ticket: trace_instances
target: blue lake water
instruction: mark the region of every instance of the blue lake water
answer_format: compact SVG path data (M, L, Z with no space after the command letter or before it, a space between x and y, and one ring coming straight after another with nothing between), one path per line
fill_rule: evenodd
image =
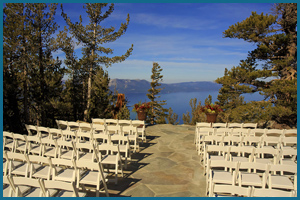
M166 100L167 105L163 106L166 108L172 108L173 112L177 114L180 119L180 124L184 123L183 122L181 118L183 114L188 112L191 113L191 107L189 103L192 98L197 98L197 104L198 104L200 100L202 105L204 104L206 98L210 95L212 96L212 102L213 102L217 101L218 91L208 92L209 91L205 91L201 92L181 92L177 93L161 94L159 99L157 100ZM144 94L138 93L140 94L125 94L126 97L128 101L129 110L131 111L130 116L131 119L136 119L137 117L135 112L132 112L132 106L140 101L143 102L149 102L149 101L148 97ZM245 97L245 101L258 101L263 99L263 97L257 93L253 93L255 94L248 94L242 95Z

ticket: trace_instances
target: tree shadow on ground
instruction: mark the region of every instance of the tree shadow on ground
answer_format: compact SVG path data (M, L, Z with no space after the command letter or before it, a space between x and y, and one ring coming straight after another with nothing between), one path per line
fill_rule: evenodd
M142 168L143 168L149 164L150 163L143 163L142 160L147 157L153 154L151 153L143 153L143 149L144 150L156 144L157 143L150 142L153 140L159 137L160 136L147 136L146 138L147 142L141 143L140 142L140 147L139 151L136 152L131 155L131 159L128 163L127 169L123 168L123 171L124 177L119 177L117 186L113 183L108 183L107 187L108 187L110 197L130 197L128 196L122 195L123 192L127 190L131 187L133 187L142 179L137 179L132 177L132 175Z

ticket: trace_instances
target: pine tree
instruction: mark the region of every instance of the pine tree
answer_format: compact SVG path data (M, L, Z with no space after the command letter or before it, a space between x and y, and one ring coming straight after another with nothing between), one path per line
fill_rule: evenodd
M91 104L89 113L91 118L113 118L112 111L112 103L116 100L116 96L113 95L109 88L109 83L110 79L108 75L107 71L105 71L101 68L100 68L95 72L92 90L92 93Z
M254 120L274 120L279 123L284 123L294 127L297 123L297 59L296 55L297 49L297 4L293 3L281 3L274 6L274 15L252 13L252 15L244 21L231 26L224 33L224 37L241 39L257 44L256 49L250 51L246 60L242 60L239 66L231 68L228 72L227 68L223 77L216 80L217 83L223 84L218 97L219 102L226 111L224 114L230 111L235 118L229 117L229 121L239 117L243 120L251 120L250 117ZM265 101L245 103L240 95L244 93L253 93L258 92L265 97ZM261 70L257 64L260 61L265 61Z
M3 10L3 130L9 130L13 132L22 132L22 114L21 107L25 108L24 116L25 122L28 122L28 118L26 114L28 109L27 98L27 94L26 67L26 55L24 51L26 48L26 43L23 42L26 34L25 31L25 26L24 3L12 3L6 4ZM22 100L22 96L25 97Z
M166 123L165 118L166 117L167 117L166 111L167 113L168 109L164 108L163 109L163 105L166 105L166 101L160 101L156 100L161 96L157 96L163 88L160 88L158 87L162 85L158 82L161 82L163 79L163 75L161 75L161 71L163 70L159 65L158 63L154 62L153 65L151 79L152 80L150 84L151 88L148 90L149 94L147 94L147 96L150 100L150 110L148 114L149 114L150 122L151 124L162 123Z
M4 110L4 118L5 126L8 126L9 130L21 133L24 129L23 123L27 123L48 126L53 126L54 120L47 118L55 116L57 111L55 108L59 99L62 88L61 81L64 71L60 66L61 62L59 60L52 57L52 52L57 50L52 34L54 34L58 26L53 22L57 4L36 4L24 3L10 4L5 4L4 11L3 43L4 73L3 81L4 87L4 99L5 103Z
M28 19L29 29L29 34L27 42L30 46L30 48L27 53L31 54L31 62L29 68L29 81L30 79L29 89L31 97L30 102L32 115L36 116L32 119L32 123L44 126L54 126L54 120L50 117L55 115L51 112L53 112L55 106L55 102L59 101L61 91L62 91L61 81L64 74L64 69L60 67L61 65L61 61L53 58L52 53L58 50L54 37L52 36L59 26L54 21L55 12L56 14L57 4L49 4L35 3L37 4L28 3L26 6L26 15Z
M179 124L180 118L178 121L178 116L175 112L174 114L173 111L171 107L170 107L168 111L168 113L167 120L169 124L171 124L175 125Z
M120 56L115 56L111 58L101 54L113 54L113 49L103 47L102 45L109 42L113 42L125 33L127 29L129 22L129 13L127 17L126 24L122 23L119 29L115 32L115 27L106 28L100 25L101 22L109 17L112 13L114 9L114 4L110 4L107 10L102 14L103 10L107 7L108 3L93 3L95 4L86 3L84 7L90 19L90 24L84 26L80 15L80 22L72 23L68 17L66 13L62 12L62 15L69 27L71 33L78 41L84 45L82 49L83 56L82 61L82 67L85 68L81 70L87 75L87 79L85 83L84 82L84 87L87 87L86 98L86 106L84 112L84 119L85 121L89 120L90 116L90 110L92 98L92 88L94 77L95 71L104 66L108 67L115 63L123 61L130 56L133 49L133 45L129 48L125 54Z
M81 68L82 63L80 59L76 56L75 51L75 43L73 40L73 38L68 36L68 31L66 26L62 32L61 30L57 36L57 43L62 50L65 54L66 58L65 58L64 62L67 68L66 73L67 71L68 78L65 82L64 86L62 102L63 105L61 110L63 113L61 119L72 121L83 120L83 114L85 107L83 103L85 98L83 84L83 79L84 75L82 75Z

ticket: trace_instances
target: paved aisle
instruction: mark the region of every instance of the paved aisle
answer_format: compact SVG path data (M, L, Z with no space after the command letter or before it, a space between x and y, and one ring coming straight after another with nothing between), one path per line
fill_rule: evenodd
M164 124L164 125L147 126L146 130L148 143L143 145L140 152L135 155L133 161L128 170L129 174L128 179L120 180L120 184L124 186L123 192L119 190L118 196L147 197L203 197L205 192L205 176L203 176L203 168L199 162L199 157L196 152L193 142L194 136L194 126L176 125L177 126ZM127 183L129 179L131 183Z

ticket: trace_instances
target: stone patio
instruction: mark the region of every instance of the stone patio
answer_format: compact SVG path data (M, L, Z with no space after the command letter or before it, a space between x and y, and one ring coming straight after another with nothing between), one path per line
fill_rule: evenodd
M128 165L128 169L124 170L124 178L119 178L118 186L110 182L108 185L110 196L115 197L201 197L205 196L205 176L203 176L203 168L199 160L195 147L193 143L195 127L186 125L175 125L164 124L160 125L148 126L146 129L147 139L147 143L141 144L140 152L133 154L131 163Z

